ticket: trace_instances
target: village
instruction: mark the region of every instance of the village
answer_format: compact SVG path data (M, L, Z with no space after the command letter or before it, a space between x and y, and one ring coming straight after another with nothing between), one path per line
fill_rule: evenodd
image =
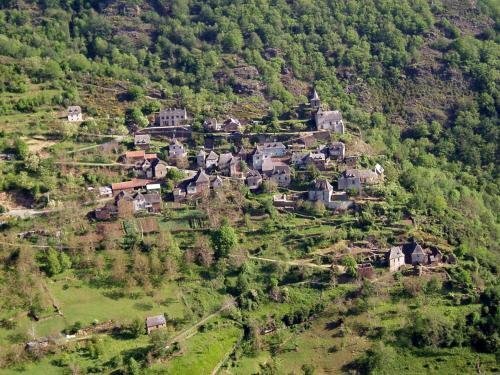
M195 142L200 130L192 125L192 119L186 108L165 108L149 116L149 126L130 128L130 136L116 138L98 147L116 159L108 165L120 168L120 174L110 173L112 183L86 187L94 202L86 217L89 224L95 225L97 233L108 233L114 241L123 241L129 232L140 233L141 238L160 233L160 224L176 210L208 207L220 196L232 191L240 191L253 199L263 198L270 201L276 212L306 220L314 226L316 222L326 228L338 217L351 217L363 212L367 203L382 202L378 191L385 183L383 160L363 153L354 146L357 136L350 133L340 110L326 110L317 92L313 90L309 100L301 109L300 130L274 133L256 133L251 120L240 120L231 116L224 119L208 118L203 121L201 132L204 142ZM399 236L394 244L381 245L376 239L331 241L325 248L318 248L287 261L272 258L264 251L265 245L245 246L243 252L247 259L263 264L290 266L333 274L342 282L386 281L404 276L425 279L458 262L455 255L428 241L422 242L406 235ZM25 345L25 351L35 356L46 355L58 347L86 340L97 335L121 336L131 328L113 319L66 330L64 335L33 336ZM165 348L172 353L179 351L178 342L188 338L207 321L236 306L236 300L231 299L212 309L210 313L169 341ZM150 337L157 331L173 330L174 320L168 313L158 313L153 314L142 313L140 330ZM67 123L82 124L85 115L79 105L67 108ZM51 237L50 230L34 230L19 233L19 239ZM318 234L304 234L298 240L298 244L316 244ZM260 327L260 335L275 333L279 326L274 322ZM54 301L55 315L63 316L62 310ZM13 156L4 155L3 160L11 160ZM313 278L312 283L326 284ZM273 299L281 301L279 292Z
M236 189L245 186L253 195L272 194L273 206L284 212L299 212L307 204L318 211L326 211L333 215L351 210L357 211L361 202L379 199L370 195L371 188L384 184L384 167L375 161L370 167L360 167L361 155L351 152L341 140L347 129L340 111L324 109L317 91L313 90L307 108L313 128L309 131L297 132L278 140L280 134L245 134L245 125L236 118L230 117L222 121L215 118L206 119L203 123L204 134L214 138L221 137L229 140L229 149L217 153L216 140L209 138L212 149L201 146L189 147L193 133L186 108L165 108L151 117L150 126L142 129L133 128L133 149L124 152L116 161L127 168L132 179L93 189L98 197L107 202L88 213L92 221L105 222L136 216L140 217L160 215L167 204L196 206L202 199L208 202L223 188ZM374 277L374 267L387 267L391 273L406 269L413 269L413 274L422 275L422 267L431 267L447 263L456 264L456 257L451 253L443 256L439 248L431 245L424 247L409 237L408 242L385 249L369 247L354 254L360 261L357 267L357 276L362 279ZM82 112L79 106L68 108L68 121L82 121ZM175 171L182 176L173 187L167 188L165 181L170 171ZM155 139L164 145L165 160L151 150ZM296 178L301 175L311 179L301 182L297 190ZM331 265L341 265L340 258Z

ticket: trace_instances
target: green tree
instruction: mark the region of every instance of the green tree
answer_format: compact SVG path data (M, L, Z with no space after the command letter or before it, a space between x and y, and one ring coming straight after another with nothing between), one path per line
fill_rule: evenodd
M355 277L357 274L357 262L355 258L351 255L347 255L342 259L342 263L346 268L346 273L350 275L351 277Z
M137 318L136 317L133 321L128 324L127 329L134 338L136 338L145 333L145 327L144 323L141 319Z
M72 264L70 257L65 253L61 251L58 254L58 260L60 264L61 268L61 271L63 271L71 268Z
M222 39L222 46L226 52L231 52L235 53L240 52L243 46L244 41L240 29L236 27L223 34Z
M27 143L23 140L20 138L16 138L16 139L14 143L14 147L16 154L20 159L24 160L28 157L29 153L29 149Z
M49 276L53 276L62 272L62 267L59 260L59 256L57 251L52 248L49 248L47 252L45 262L46 260L46 271Z
M156 330L151 333L150 337L150 341L151 353L156 357L164 356L167 352L167 348L168 344L169 336L168 332L163 329L159 329L161 330Z
M137 361L132 357L131 357L128 362L128 373L131 375L140 375L142 372L141 368Z
M219 229L213 231L211 235L211 240L214 250L216 258L226 257L229 253L235 246L238 240L237 235L235 231L232 227L227 224L223 224Z
M144 97L144 93L145 95L143 88L139 86L131 86L128 90L127 94L129 99L133 101L136 101Z

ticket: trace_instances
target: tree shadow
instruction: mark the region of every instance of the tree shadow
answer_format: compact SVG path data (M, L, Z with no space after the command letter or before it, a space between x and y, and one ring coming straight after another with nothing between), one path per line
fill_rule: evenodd
M142 311L149 311L153 309L153 305L150 303L138 302L134 304L134 308L135 308Z

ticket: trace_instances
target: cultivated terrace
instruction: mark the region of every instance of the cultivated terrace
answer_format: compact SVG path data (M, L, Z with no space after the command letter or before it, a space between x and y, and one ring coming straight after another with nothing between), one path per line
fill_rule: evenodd
M228 0L0 0L0 375L7 374L421 374L496 373L500 371L499 200L499 155L500 7L495 0L462 1Z

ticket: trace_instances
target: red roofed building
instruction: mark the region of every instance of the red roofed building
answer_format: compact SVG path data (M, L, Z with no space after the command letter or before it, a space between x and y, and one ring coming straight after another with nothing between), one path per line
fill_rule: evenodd
M113 183L111 186L113 193L114 196L118 195L121 191L128 192L132 192L132 191L144 188L153 181L152 180L144 179L133 179L133 180L122 182L117 183Z

